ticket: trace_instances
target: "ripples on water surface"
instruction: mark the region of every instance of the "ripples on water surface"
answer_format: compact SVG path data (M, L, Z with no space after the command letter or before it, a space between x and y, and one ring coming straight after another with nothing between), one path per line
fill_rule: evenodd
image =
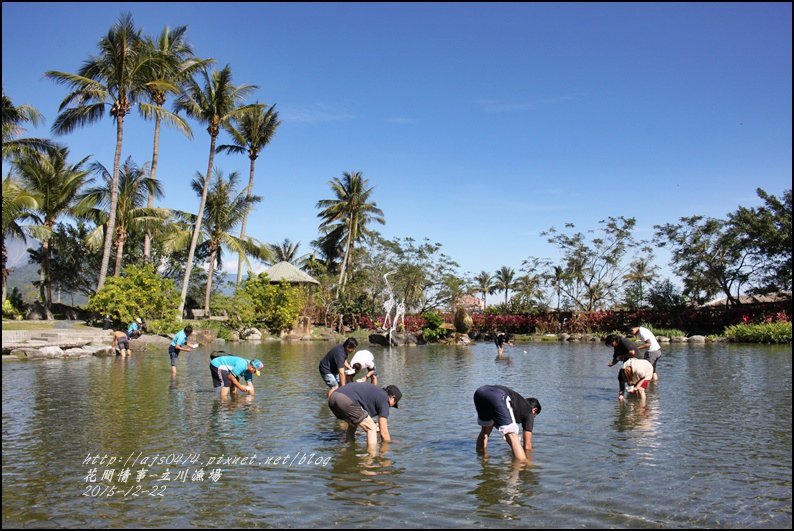
M431 346L388 350L373 349L383 385L394 383L404 391L400 409L392 409L389 425L394 442L377 457L366 456L362 435L354 446L341 443L342 428L325 405L325 388L316 369L319 359L332 345L325 343L230 345L234 354L264 359L263 377L254 379L258 395L222 404L213 391L207 366L209 349L180 355L178 378L171 381L166 351L141 352L129 360L92 359L3 364L3 525L11 527L478 527L792 527L791 347L715 345L670 347L659 363L660 380L651 386L645 407L633 400L621 407L617 401L617 367L607 368L612 352L601 344L529 344L506 348L507 359L495 361L495 348L488 343L465 348ZM478 386L495 382L540 399L543 411L536 420L531 463L514 467L507 444L494 436L485 459L473 451L478 429L472 396ZM134 466L126 483L116 477L124 467L83 464L88 453L113 456L200 455L196 464ZM220 468L221 478L200 480L192 474L210 457L243 458L256 454L258 464L204 466L205 474ZM118 487L112 497L84 496L101 484ZM97 469L97 484L85 481L92 467ZM108 468L116 471L112 482L100 480ZM146 467L147 476L136 482L136 474Z

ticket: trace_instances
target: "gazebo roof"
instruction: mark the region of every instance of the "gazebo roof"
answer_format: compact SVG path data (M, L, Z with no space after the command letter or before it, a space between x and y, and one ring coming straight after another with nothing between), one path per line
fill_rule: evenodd
M271 283L278 283L283 280L292 284L320 284L317 280L302 271L289 262L281 261L262 272L268 276Z

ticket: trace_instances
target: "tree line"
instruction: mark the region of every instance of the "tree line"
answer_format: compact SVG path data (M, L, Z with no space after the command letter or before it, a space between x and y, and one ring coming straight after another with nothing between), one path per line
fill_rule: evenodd
M331 198L318 200L319 236L302 255L299 242L263 243L247 233L247 217L262 198L253 193L256 160L273 139L281 122L275 105L247 101L257 85L233 84L231 66L215 67L215 59L197 57L187 38L187 27L165 28L155 37L145 35L125 13L97 43L97 49L77 72L47 71L45 77L67 88L51 130L57 137L110 118L115 127L116 141L112 169L86 157L75 161L68 147L47 138L24 138L24 125L41 123L43 116L30 105L16 105L2 90L3 158L12 168L3 181L3 302L7 293L7 238L30 238L41 246L28 250L32 261L39 264L38 299L49 314L53 287L92 296L102 290L113 258L113 277L122 276L125 266L151 264L161 276L181 283L177 320L187 305L211 311L223 260L229 252L239 256L235 286L239 288L251 257L270 263L290 261L316 278L321 286L311 294L310 304L316 315L379 314L387 284L396 300L412 313L452 309L466 294L480 296L503 294L503 301L491 307L495 312L588 311L610 308L634 309L685 302L701 303L723 294L730 304L739 304L739 294L791 290L791 189L778 198L758 188L763 207L740 207L722 220L693 215L656 227L651 241L634 238L635 218L613 217L600 221L598 230L578 231L571 223L540 234L561 252L558 260L530 256L517 268L505 266L494 272L467 273L434 242L409 238L383 239L373 226L385 223L385 215L374 201L374 188L361 172L346 172L329 180ZM191 121L202 125L210 136L206 172L197 172L190 186L200 199L197 213L154 207L154 199L163 197L163 184L157 177L161 125L172 126L192 140ZM134 111L153 123L152 160L142 163L122 156L125 119ZM248 184L240 190L240 177L235 171L227 176L214 164L217 152L249 157ZM679 290L670 279L660 279L653 253L656 247L670 248L672 269L684 286ZM222 144L222 132L232 140Z

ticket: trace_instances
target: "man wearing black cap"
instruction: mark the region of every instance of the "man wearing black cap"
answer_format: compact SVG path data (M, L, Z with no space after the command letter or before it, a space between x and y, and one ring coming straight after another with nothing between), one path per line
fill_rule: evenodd
M379 431L383 442L391 441L388 426L389 407L398 408L398 403L402 395L399 389L394 384L381 388L367 382L355 382L339 387L329 398L328 403L329 407L336 417L348 423L347 436L347 441L352 441L359 426L363 429L367 436L367 446L370 451L374 451L377 446L377 435ZM372 419L378 417L377 427Z
M474 395L474 401L481 430L476 443L476 449L478 453L485 453L491 431L495 428L504 436L506 442L511 448L515 461L526 461L526 452L532 449L532 433L535 416L541 412L540 402L535 397L525 398L513 390L502 385L485 385L478 388ZM523 429L524 442L522 446L519 434L519 426Z

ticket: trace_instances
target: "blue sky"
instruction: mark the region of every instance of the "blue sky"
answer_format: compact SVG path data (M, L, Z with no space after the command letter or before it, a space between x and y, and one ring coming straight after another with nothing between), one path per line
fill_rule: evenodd
M638 238L651 238L654 226L696 214L722 218L739 206L758 206L757 186L778 196L792 185L792 11L789 3L629 4L440 3L436 4L2 3L2 72L4 90L15 104L34 104L48 119L44 127L27 133L47 137L66 89L44 78L45 70L76 71L96 50L96 43L126 9L147 34L158 34L164 26L188 25L188 38L200 57L213 57L219 67L230 63L235 83L259 85L253 99L277 105L283 124L257 162L255 193L264 197L249 222L249 233L263 241L300 240L303 253L318 235L317 200L332 198L328 182L344 172L361 171L375 188L374 197L388 224L378 228L385 237L429 238L460 264L462 272L494 271L505 265L517 269L527 257L560 257L539 232L573 222L577 230L596 229L607 216L636 217ZM193 142L172 130L163 130L158 174L166 188L162 206L196 211L199 201L188 186L197 171L206 171L210 136L195 122ZM111 168L116 131L110 119L56 139L70 146L75 161L90 154ZM123 155L141 163L151 160L153 124L133 115L126 121ZM215 164L227 174L236 170L247 183L248 158L219 155ZM666 252L658 252L657 262L669 276Z

